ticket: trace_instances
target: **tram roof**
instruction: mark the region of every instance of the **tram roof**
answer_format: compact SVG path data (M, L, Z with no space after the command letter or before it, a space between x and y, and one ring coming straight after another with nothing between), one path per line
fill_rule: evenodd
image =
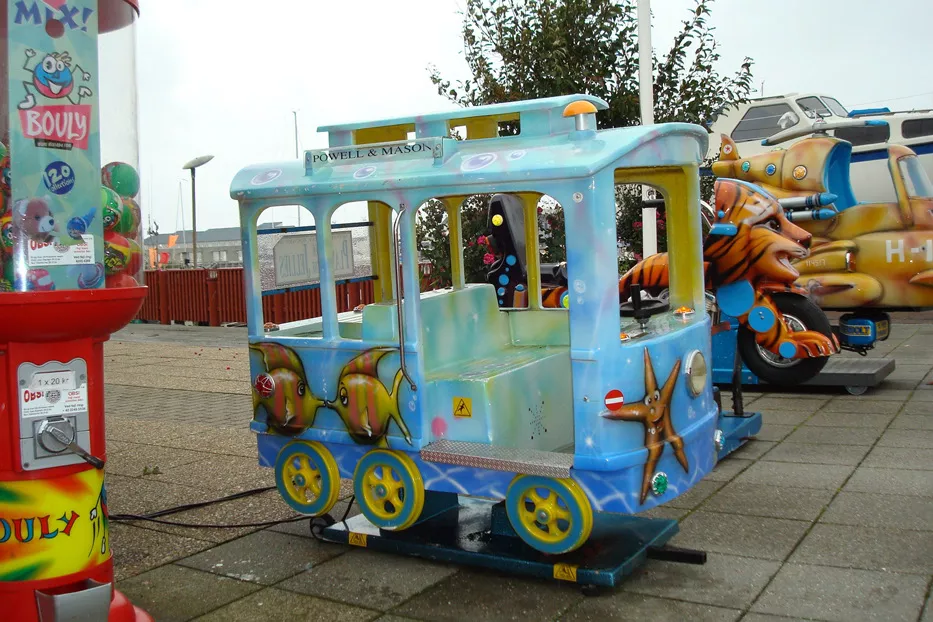
M331 148L307 151L303 161L253 165L241 170L232 181L231 196L236 199L272 199L370 192L431 187L454 189L461 194L471 194L470 187L484 186L588 177L606 168L635 168L699 164L707 150L708 135L705 129L693 124L677 123L586 131L575 130L575 118L562 116L566 105L585 100L599 109L608 108L604 101L588 96L569 96L493 105L413 117L396 118L382 121L321 127L330 134ZM465 140L446 138L448 128L468 124L471 120L492 121L513 120L518 114L521 135ZM386 135L406 131L414 124L417 138L379 143L354 144L360 132L380 128L391 128Z

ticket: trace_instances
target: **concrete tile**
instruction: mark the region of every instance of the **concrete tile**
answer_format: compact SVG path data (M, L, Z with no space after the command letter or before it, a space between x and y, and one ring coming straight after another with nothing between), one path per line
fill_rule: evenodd
M704 565L681 564L649 560L620 586L623 591L735 609L746 609L780 568L779 562L710 553Z
M310 595L323 597L366 608L383 611L389 610L456 572L457 568L399 555L355 549L278 584L279 588Z
M397 608L392 613L408 617L439 622L468 620L472 622L507 620L530 620L551 619L556 613L566 610L584 599L577 587L571 584L546 582L503 575L490 571L469 569L460 572L431 587Z
M110 473L135 477L144 477L148 470L157 469L162 472L177 467L181 467L202 460L210 455L194 451L170 448L162 446L126 443L131 447L109 456L106 465L106 470ZM159 477L157 474L151 477Z
M829 445L794 443L785 441L763 456L762 461L834 465L858 465L869 451L869 446L847 445Z
M133 576L213 546L209 541L173 535L111 521L110 526L111 547L113 554L115 578L119 581Z
M840 427L875 428L885 428L895 416L897 411L890 413L879 414L869 413L831 412L824 410L812 416L804 425L809 426Z
M736 482L731 482L709 499L703 506L704 511L738 514L746 516L760 516L796 520L811 521L816 519L833 497L834 491L827 490L769 486Z
M378 612L272 588L266 588L214 611L207 615L197 618L197 622L279 622L283 620L290 620L306 622L329 622L338 620L342 622L365 622L379 616Z
M825 523L884 528L922 530L933 531L933 503L923 497L850 492L842 491L833 500L828 509L820 518L820 522Z
M790 558L790 563L811 564L928 575L933 571L933 532L906 531L887 528L877 528L827 524L820 523L814 526Z
M273 469L259 466L257 457L249 457L210 455L211 456L180 467L164 469L161 479L178 483L186 483L229 493L238 492L260 487L275 486Z
M747 442L731 454L730 453L729 459L755 460L768 453L778 443L753 438Z
M828 444L859 445L872 445L881 435L881 429L875 428L840 427L828 427L803 425L787 437L787 441L793 443Z
M873 449L864 462L864 466L897 469L933 470L933 449L920 449L897 447L884 447L879 445Z
M186 536L192 536L218 543L225 542L261 530L262 526L236 527L210 527L210 525L238 525L290 519L296 516L295 512L284 503L276 491L271 491L217 504L162 517L168 521L196 525L201 527L186 527L157 523L146 522L145 526L154 530Z
M617 592L596 597L588 597L557 619L563 622L588 622L594 620L650 620L654 622L680 622L687 620L694 622L730 622L738 619L741 611L648 596L625 592Z
M919 622L933 622L933 593L927 598L922 617Z
M376 619L374 622L420 622L413 618L404 617L390 614L386 614Z
M696 484L685 493L672 500L667 502L665 505L672 508L691 509L695 508L723 486L723 482L705 479Z
M789 425L783 425L771 422L767 412L763 412L763 422L761 430L754 437L759 440L777 442L781 441L790 435L794 430L795 426Z
M108 411L105 424L106 428L106 437L108 441L112 440L138 443L144 439L147 444L156 445L165 440L187 435L188 433L184 426L175 423L156 420L150 420L139 417L111 416L109 402L107 406Z
M169 564L121 582L117 586L133 603L146 611L160 622L180 622L190 620L241 598L259 589L260 586Z
M901 429L933 431L933 416L914 414L900 414L893 420L889 430Z
M896 401L901 402L909 399L912 391L905 389L901 389L887 388L886 384L884 381L880 386L872 388L867 395L860 396L846 395L840 395L835 397L834 401L838 402L861 401L867 399L874 401Z
M266 530L251 534L178 561L180 565L240 580L270 585L309 569L345 552L346 547Z
M926 579L920 576L855 569L846 569L821 566L787 564L780 571L761 597L752 607L752 611L757 612L843 622L915 620L920 612L926 590Z
M862 466L855 471L842 490L850 492L861 492L885 494L914 495L929 497L933 497L933 478L925 471L885 469Z
M779 616L767 614L753 613L746 613L744 617L741 618L741 622L810 622L811 619L807 619L794 617Z
M815 415L809 411L797 411L781 409L774 409L763 412L763 415L767 421L778 425L797 426ZM793 402L787 401L788 405L792 406Z
M753 465L736 478L736 482L766 486L781 486L797 488L825 489L836 490L842 485L853 470L853 466L837 465L818 465L762 461Z
M797 394L790 394L785 397L775 397L769 396L756 400L754 406L754 410L761 411L766 417L768 412L790 409L801 412L814 413L830 400L828 397L816 397L804 396Z
M254 458L258 455L256 434L250 431L247 425L241 425L234 428L211 428L204 431L177 438L171 439L163 443L163 446L194 450L208 454L220 454L240 456Z
M901 402L871 399L848 400L834 399L821 408L823 412L835 412L847 414L861 414L892 415L897 413L902 406Z
M750 460L739 459L733 456L732 455L717 463L713 470L707 474L706 479L714 481L726 482L731 480L748 467L754 463Z
M933 402L914 400L906 402L903 412L902 410L902 415L912 415L921 416L929 418L933 415ZM927 393L922 394L926 395Z
M893 429L887 431L882 435L877 444L880 447L893 447L923 449L933 449L933 430L907 430Z
M933 402L933 385L924 385L923 390L918 390L913 393L908 403L909 404L913 402L919 402L926 403Z
M141 515L186 504L199 502L212 498L212 494L203 490L171 482L160 481L157 476L137 477L129 477L106 472L105 481L108 500L108 509L111 514L130 514Z
M716 552L724 554L744 556L763 559L782 560L789 555L809 526L809 522L752 516L746 516L708 512L700 510L689 515L680 523L680 532L672 539L672 545Z

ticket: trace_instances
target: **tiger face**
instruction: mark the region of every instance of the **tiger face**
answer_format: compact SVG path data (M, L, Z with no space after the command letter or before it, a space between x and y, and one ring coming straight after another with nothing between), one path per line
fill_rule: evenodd
M810 233L788 220L777 199L756 186L735 179L720 179L715 182L715 222L726 222L737 225L746 224L752 227L765 227L799 244L805 248L809 248L812 237Z
M754 286L763 281L792 284L799 276L799 272L792 266L792 261L804 258L810 253L803 246L768 227L760 226L751 226L740 222L734 235L709 235L704 252L704 258L709 264L709 281L714 288L741 280L749 280Z

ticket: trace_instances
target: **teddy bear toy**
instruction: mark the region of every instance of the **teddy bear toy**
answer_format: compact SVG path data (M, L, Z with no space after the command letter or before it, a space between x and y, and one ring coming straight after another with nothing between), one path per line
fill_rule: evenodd
M27 237L38 242L50 242L58 232L58 226L52 214L47 200L40 197L28 199L23 199L16 202L13 209L14 221L17 228L25 233Z

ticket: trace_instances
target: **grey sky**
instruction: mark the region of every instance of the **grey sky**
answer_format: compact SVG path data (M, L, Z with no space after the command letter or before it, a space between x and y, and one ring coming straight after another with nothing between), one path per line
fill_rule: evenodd
M236 205L228 196L229 183L238 169L248 164L294 158L292 109L299 109L300 148L326 147L326 136L315 131L321 125L443 110L453 107L431 85L426 67L433 62L450 78L467 77L460 36L462 0L360 0L326 3L315 0L212 1L204 0L163 0L143 2L138 35L142 195L143 212L158 221L162 232L175 230L180 180L188 178L180 166L195 156L210 153L217 157L198 171L198 229L238 224ZM933 39L928 35L933 6L929 0L890 0L883 4L868 0L716 0L711 19L722 47L722 71L733 71L745 55L753 57L756 87L764 80L765 95L818 90L837 97L845 106L886 105L896 108L933 107ZM653 0L653 39L659 53L666 51L692 0ZM294 224L295 209L277 208L275 218ZM190 228L190 185L184 182L185 224Z

